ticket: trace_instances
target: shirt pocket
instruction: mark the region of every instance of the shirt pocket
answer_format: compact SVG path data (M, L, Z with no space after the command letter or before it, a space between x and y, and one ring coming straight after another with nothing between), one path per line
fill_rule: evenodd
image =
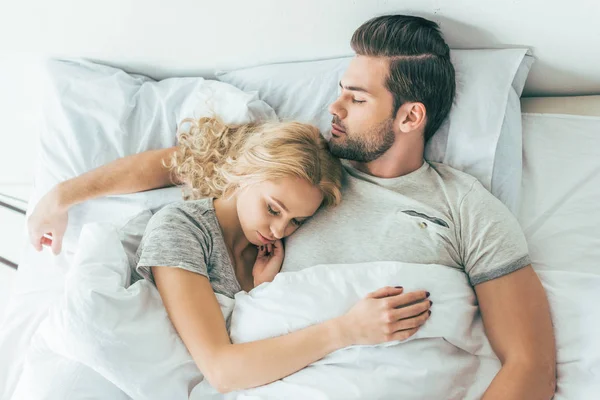
M459 260L455 244L455 236L453 223L449 219L414 209L397 208L390 217L388 237L404 252L411 255L413 262L428 263L456 264Z

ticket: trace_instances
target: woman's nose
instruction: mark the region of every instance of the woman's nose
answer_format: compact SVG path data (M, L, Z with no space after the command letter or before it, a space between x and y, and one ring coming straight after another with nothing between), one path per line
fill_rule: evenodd
M282 239L284 236L285 229L285 225L281 224L273 224L271 227L271 232L273 236L277 239Z

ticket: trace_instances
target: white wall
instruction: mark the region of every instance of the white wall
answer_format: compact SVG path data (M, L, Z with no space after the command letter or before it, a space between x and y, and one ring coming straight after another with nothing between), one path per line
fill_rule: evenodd
M596 0L547 1L541 0L320 0L287 1L277 0L227 1L207 0L108 0L95 2L72 0L22 0L18 2L5 2L0 14L0 39L6 52L46 52L105 60L158 77L175 74L210 73L214 67L225 68L268 62L329 57L349 53L348 41L354 29L365 20L376 15L401 12L419 14L440 22L450 44L455 47L481 47L514 45L531 46L539 60L533 68L525 94L600 94L600 52L597 47L600 42L600 2Z

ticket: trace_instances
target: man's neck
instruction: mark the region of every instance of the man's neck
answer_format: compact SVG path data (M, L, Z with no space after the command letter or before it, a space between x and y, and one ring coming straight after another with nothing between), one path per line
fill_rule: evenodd
M374 161L366 163L351 161L353 167L362 172L380 178L395 178L409 174L419 169L423 164L424 144L421 142L409 144L405 143L396 143L385 153Z

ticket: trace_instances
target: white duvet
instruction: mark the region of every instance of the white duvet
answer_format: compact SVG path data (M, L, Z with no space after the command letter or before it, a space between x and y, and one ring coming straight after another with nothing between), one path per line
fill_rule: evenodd
M202 377L169 321L156 289L144 280L128 287L129 264L117 230L103 225L87 225L83 230L74 264L67 277L65 294L58 303L50 307L50 313L34 337L13 399L205 399L479 399L500 367L486 339L473 291L463 273L444 266L384 262L346 265L319 265L297 272L279 274L272 283L262 285L248 293L240 292L234 300L219 296L224 315L231 315L231 336L235 344L283 334L342 314L367 293L385 285L402 285L408 290L427 288L434 303L431 318L414 337L402 343L394 342L378 346L355 346L335 352L295 374L263 387L222 395L216 392ZM593 377L600 376L598 334L597 325L586 323L580 314L581 295L590 304L588 317L597 318L599 314L594 305L600 300L596 290L600 277L584 274L575 282L569 281L578 275L553 272L541 276L552 302L561 302L561 314L553 314L559 345L559 360L566 365L558 373L569 374L570 387L563 388L557 399L588 399L599 389ZM577 369L569 369L569 360L581 356L583 349L590 356L589 363L578 363ZM577 287L577 298L573 297L571 283Z

